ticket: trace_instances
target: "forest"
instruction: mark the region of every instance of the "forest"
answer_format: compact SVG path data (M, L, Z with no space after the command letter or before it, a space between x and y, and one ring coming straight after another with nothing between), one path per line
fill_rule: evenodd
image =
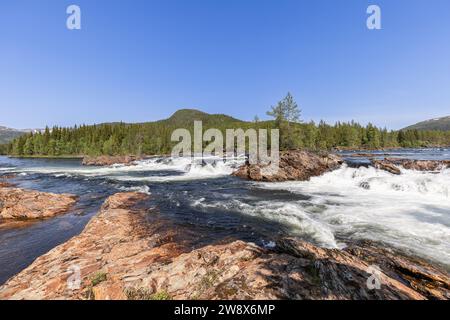
M323 121L318 123L312 122L304 123L300 120L301 112L290 93L289 94L267 113L275 119L268 121L259 121L257 117L251 122L242 121L225 115L212 115L196 110L185 109L177 111L173 116L165 120L151 122L131 124L123 123L108 123L96 125L82 125L69 128L61 127L46 128L42 133L31 133L18 137L9 144L0 146L0 153L15 156L71 156L94 155L156 155L169 154L176 143L171 141L171 135L174 130L180 128L185 128L193 132L193 120L202 120L204 129L217 128L225 134L225 129L280 129L280 146L281 150L302 148L311 150L350 149L377 149L401 147L413 148L420 147L435 147L450 146L450 131L423 131L415 130L395 131L377 127L369 123L364 126L354 122L338 122L332 125L328 124Z

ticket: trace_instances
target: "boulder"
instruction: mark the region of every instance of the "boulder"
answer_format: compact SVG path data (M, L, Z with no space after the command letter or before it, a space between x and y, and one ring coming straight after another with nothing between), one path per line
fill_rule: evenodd
M336 155L327 153L320 154L307 151L288 151L280 153L279 170L263 170L270 167L266 165L250 164L248 163L238 168L232 175L245 179L257 181L264 181L273 182L294 180L301 181L305 181L315 176L319 176L329 171L339 168L343 162L342 158Z
M58 194L48 193L9 187L0 186L0 219L35 219L51 217L60 214L67 212L76 202L76 196L68 194Z
M131 165L136 161L141 159L141 158L134 156L108 156L105 155L101 156L93 157L89 156L85 156L83 159L82 164L86 166L110 166L116 164L120 164Z
M149 211L140 203L148 198L148 194L136 193L120 193L109 198L95 217L91 220L82 233L40 257L27 268L6 282L0 289L0 299L96 299L100 300L199 299L426 299L450 299L450 285L448 273L421 259L407 256L372 242L356 242L343 250L321 248L296 238L281 238L274 249L266 249L244 241L233 239L193 247L198 234L162 218L153 209Z

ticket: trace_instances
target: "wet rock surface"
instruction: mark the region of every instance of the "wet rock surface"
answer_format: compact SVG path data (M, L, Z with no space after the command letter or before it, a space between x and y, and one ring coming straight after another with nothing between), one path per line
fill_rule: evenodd
M439 171L445 169L450 168L450 160L414 160L398 158L386 158L383 160L371 160L373 166L379 169L381 169L397 175L401 174L401 168L410 170L423 171Z
M336 155L327 153L322 154L305 151L288 151L280 153L280 158L279 167L277 172L272 172L272 170L263 170L269 166L247 164L243 165L234 172L233 175L244 179L259 181L277 182L294 180L301 181L305 181L315 176L319 176L329 171L339 168L343 162L342 158Z
M0 219L10 220L11 219L35 219L53 217L53 216L67 212L76 202L76 196L68 194L58 194L42 192L11 187L11 185L7 182L0 182Z
M192 240L196 235L181 227L177 227L170 221L160 218L154 209L146 209L141 203L148 198L147 194L131 192L116 194L107 200L97 215L91 220L82 233L40 257L31 265L0 287L0 299L239 299L450 299L449 273L421 259L410 257L368 241L355 243L342 250L321 248L295 238L284 238L276 240L276 248L268 250L237 239L230 239L196 248L191 247Z
M140 158L135 156L99 156L95 157L87 156L83 158L82 164L86 166L110 166L115 164L119 164L132 165L134 161L140 160Z

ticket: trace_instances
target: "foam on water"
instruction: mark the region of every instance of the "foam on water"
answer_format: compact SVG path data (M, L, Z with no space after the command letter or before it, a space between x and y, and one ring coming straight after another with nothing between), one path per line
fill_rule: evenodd
M240 199L208 201L203 198L192 201L191 205L199 209L217 208L228 211L236 211L252 216L274 221L289 226L291 233L307 237L322 246L333 248L342 247L344 239L366 239L381 241L407 251L445 264L450 266L450 169L437 173L427 173L404 170L399 177L372 167L350 168L345 165L340 169L304 182L262 183L253 183L255 189L283 190L302 195L308 200L290 200L280 199L249 201Z
M148 186L136 186L130 187L118 186L117 188L120 190L128 192L137 192L144 193L149 195L151 194L150 189Z
M133 182L137 181L148 182L156 182L175 181L214 178L222 176L230 175L236 167L244 162L245 158L241 157L227 160L226 162L219 158L212 157L199 159L200 158L163 158L161 157L137 161L132 165L116 165L104 167L92 167L88 166L84 167L78 166L48 166L28 167L20 168L20 172L25 173L31 173L50 174L56 177L70 177L79 176L96 178L95 177L107 178L120 181L128 181ZM151 172L166 172L167 174L163 176L152 175ZM5 171L14 172L17 168L5 168Z
M280 204L283 209L272 211L272 218L277 220L284 219L288 216L308 217L318 223L332 234L355 239L369 239L386 242L399 248L405 249L446 264L450 264L450 170L435 174L404 170L402 175L398 176L373 168L350 168L344 165L341 169L313 178L307 182L293 182L257 184L260 188L286 190L308 196L311 199L292 203ZM301 221L300 227L305 222Z
M331 230L325 225L321 221L313 219L304 209L301 202L294 202L290 203L273 201L261 201L250 204L240 200L218 201L206 202L204 197L192 202L192 206L205 209L210 208L217 208L228 211L237 211L253 217L263 218L269 220L274 220L289 227L292 234L307 237L313 240L319 245L326 247L332 248L343 247L337 243Z

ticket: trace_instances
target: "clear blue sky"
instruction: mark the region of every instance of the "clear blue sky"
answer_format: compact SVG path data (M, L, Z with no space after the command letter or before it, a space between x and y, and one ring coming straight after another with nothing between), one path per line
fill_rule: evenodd
M290 90L303 110L304 120L354 120L395 128L426 119L450 114L450 1L446 0L225 0L144 0L140 1L88 0L9 0L0 3L0 125L22 128L116 121L139 122L164 118L180 108L197 108L212 113L224 113L250 121L256 114L265 119L265 111ZM366 28L366 9L369 4L378 4L382 10L382 31L371 31ZM82 13L82 31L66 30L66 7L71 4L80 5Z

